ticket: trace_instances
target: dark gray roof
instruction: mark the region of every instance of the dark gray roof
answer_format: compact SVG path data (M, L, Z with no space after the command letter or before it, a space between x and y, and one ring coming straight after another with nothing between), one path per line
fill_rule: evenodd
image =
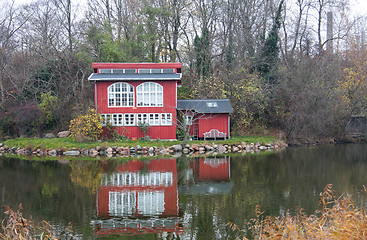
M135 80L180 80L181 78L181 73L161 74L117 74L92 73L88 78L89 81L114 81Z
M177 109L180 110L193 110L199 113L232 113L233 111L232 107L230 103L229 99L194 99L192 100L177 100Z

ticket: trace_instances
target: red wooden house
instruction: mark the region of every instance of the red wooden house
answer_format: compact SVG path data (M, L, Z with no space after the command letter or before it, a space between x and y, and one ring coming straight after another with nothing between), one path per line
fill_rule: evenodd
M94 82L95 100L95 104L97 111L102 117L104 122L108 122L116 127L117 132L130 138L138 138L143 137L143 133L139 127L139 122L149 123L150 127L148 134L151 138L170 139L176 139L176 116L177 94L177 86L181 84L181 70L182 64L178 63L92 63L94 73L89 76L88 80Z
M229 99L196 99L194 100L178 100L177 109L184 114L185 122L190 128L190 135L197 139L216 139L221 138L225 139L230 137L230 115L233 111Z
M97 191L96 210L97 220L93 222L95 229L96 235L105 235L127 233L134 234L151 233L174 232L178 234L183 233L183 228L179 222L177 176L177 163L176 159L162 159L158 160L151 160L149 163L133 160L127 163L118 165L116 171L109 173L103 173L100 186Z
M97 112L101 115L103 124L109 123L114 126L118 133L129 138L140 138L145 136L139 126L142 123L147 123L150 127L147 134L153 139L176 139L177 109L185 114L186 122L191 125L190 134L196 138L211 139L223 138L225 139L230 137L230 114L233 110L228 99L184 100L177 100L177 87L181 85L181 73L182 63L92 63L94 71L87 80L94 82L94 99Z

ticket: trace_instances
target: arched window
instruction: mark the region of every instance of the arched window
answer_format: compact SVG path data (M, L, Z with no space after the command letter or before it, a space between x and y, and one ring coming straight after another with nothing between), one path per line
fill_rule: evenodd
M140 84L137 88L137 106L163 106L163 87L159 84L152 82L147 82Z
M134 87L131 85L123 82L119 82L113 84L108 87L108 106L111 107L130 107L134 106Z

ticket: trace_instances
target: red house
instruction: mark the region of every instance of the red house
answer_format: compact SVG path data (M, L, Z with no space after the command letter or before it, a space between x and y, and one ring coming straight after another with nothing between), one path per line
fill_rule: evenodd
M191 127L190 132L193 137L206 139L210 138L214 139L221 138L225 139L230 137L230 121L229 114L233 111L228 99L184 100L177 100L177 87L181 85L181 73L182 63L92 63L94 71L87 80L94 82L94 99L97 112L101 115L103 124L108 123L115 127L118 133L129 138L139 138L144 137L144 133L139 127L143 123L149 125L148 135L153 139L176 139L177 110L181 111L185 115L186 121Z
M197 139L216 139L221 138L225 139L230 137L230 115L233 111L229 99L196 99L194 100L178 100L177 109L184 114L185 122L190 128L190 135Z
M127 234L159 233L166 232L173 232L180 234L184 231L179 222L177 176L177 163L176 159L161 159L159 160L151 160L149 163L133 160L127 163L118 165L116 171L112 173L103 173L101 181L101 185L98 189L96 203L96 213L98 220L93 222L96 235Z
M181 84L181 70L182 64L178 63L92 63L94 71L87 80L94 82L95 99L94 99L97 112L102 116L104 123L108 122L115 126L118 133L131 138L138 138L143 137L143 133L139 127L139 123L148 123L151 127L148 133L151 138L170 139L176 139L176 116L177 94L177 86Z

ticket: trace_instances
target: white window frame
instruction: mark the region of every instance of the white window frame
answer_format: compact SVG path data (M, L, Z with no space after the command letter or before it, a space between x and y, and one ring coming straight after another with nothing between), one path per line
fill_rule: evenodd
M215 108L218 107L217 102L207 102L207 107L211 108Z
M172 124L172 114L170 113L162 113L161 116L161 125L164 126L171 126Z
M124 117L123 114L112 114L112 125L115 126L123 126L123 121Z
M135 114L133 113L126 113L128 114L124 114L124 126L133 126L137 125L135 123Z
M184 119L185 123L187 126L191 126L193 123L193 116L191 115L184 115Z
M155 69L151 69L141 68L142 69L138 69L138 73L141 74L163 74L161 73L167 74L171 74L175 73L175 69L173 68L157 69L159 68Z
M124 118L123 114L119 113L114 113L112 114L100 114L101 118L101 124L102 126L106 126L107 123L111 124L113 126L123 126Z
M163 86L155 82L145 82L137 86L136 90L137 94L137 106L140 107L159 107L163 106L163 98L164 100L163 93ZM155 90L150 89L153 84ZM148 87L145 86L148 85ZM148 97L147 98L147 99L144 98ZM157 97L160 96L162 97Z
M149 123L149 114L147 113L138 113L137 116L137 123L139 126L139 122Z
M115 83L110 85L107 90L107 94L108 98L107 102L109 108L124 107L134 107L135 98L134 95L134 87L130 84L123 82L117 82ZM123 104L123 100L124 98L127 104L128 105L121 105ZM120 105L117 105L117 99L119 99ZM119 91L115 90L118 85L119 87ZM126 91L123 91L123 88L126 88Z
M112 118L111 114L100 114L101 118L101 125L104 126L108 123L111 124L112 124Z
M160 114L158 113L150 113L149 116L149 125L152 126L159 126L160 124Z

